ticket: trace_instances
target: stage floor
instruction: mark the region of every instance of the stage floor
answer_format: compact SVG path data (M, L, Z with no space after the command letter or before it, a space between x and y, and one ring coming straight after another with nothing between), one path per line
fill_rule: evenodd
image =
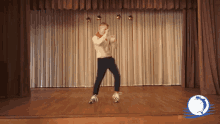
M0 101L1 110L0 111L0 119L35 119L70 118L107 117L122 117L127 118L138 117L136 118L145 117L149 117L153 116L158 117L168 117L181 118L184 113L183 109L187 107L187 103L190 97L194 95L200 95L200 90L197 88L183 88L180 86L143 86L135 87L137 86L127 87L121 86L119 91L123 93L120 96L120 103L114 103L112 97L114 91L114 87L100 87L98 98L100 98L98 102L93 104L89 104L88 102L92 94L93 88L31 88L31 97L25 98L11 98L6 100L2 99ZM220 113L220 96L216 95L203 95L208 98L209 102L214 105L215 108L214 115L219 117Z

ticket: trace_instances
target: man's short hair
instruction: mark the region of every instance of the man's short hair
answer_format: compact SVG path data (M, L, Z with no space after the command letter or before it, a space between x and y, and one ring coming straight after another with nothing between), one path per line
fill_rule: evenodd
M109 25L107 23L103 22L98 26L105 25L107 26L108 29Z

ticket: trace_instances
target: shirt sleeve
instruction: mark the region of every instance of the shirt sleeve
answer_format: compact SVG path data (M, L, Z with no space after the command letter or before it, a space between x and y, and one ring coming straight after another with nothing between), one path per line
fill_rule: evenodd
M93 39L93 43L99 45L104 41L105 41L106 37L106 34L105 34L100 38L96 37L98 36L93 36L92 41Z

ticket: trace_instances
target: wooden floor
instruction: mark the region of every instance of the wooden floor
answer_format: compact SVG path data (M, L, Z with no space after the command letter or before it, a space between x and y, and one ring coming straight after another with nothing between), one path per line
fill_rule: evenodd
M94 104L88 104L88 102L91 97L94 88L37 88L31 89L31 97L27 98L13 98L5 100L1 99L0 102L0 123L6 122L12 119L15 121L21 119L24 121L29 119L35 122L34 119L44 119L52 121L53 119L57 120L73 119L76 121L77 118L86 121L85 118L89 118L92 119L97 118L107 120L111 118L119 119L119 120L124 118L128 122L129 118L132 119L136 118L137 123L144 122L144 118L148 118L152 121L153 118L162 118L160 119L155 119L155 123L168 121L173 122L176 118L176 122L181 121L178 119L183 119L182 115L184 114L183 109L187 107L187 103L190 97L200 94L200 90L193 88L183 88L180 86L151 86L129 87L125 87L121 86L120 91L122 94L120 97L120 103L114 103L112 97L111 97L114 92L114 87L100 87L99 96L98 94L99 101ZM209 116L200 118L200 120L204 118L216 118L215 121L220 123L220 96L216 95L206 95L210 103L215 105L215 110L214 115ZM161 120L163 117L165 120ZM67 121L71 123L71 120Z

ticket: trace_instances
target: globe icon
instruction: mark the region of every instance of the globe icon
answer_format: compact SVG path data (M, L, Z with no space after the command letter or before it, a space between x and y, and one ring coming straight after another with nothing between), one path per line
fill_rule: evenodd
M201 115L205 114L208 110L209 108L209 102L206 97L205 97L201 95L196 95L192 97L191 97L188 102L188 108L192 114L197 115Z

